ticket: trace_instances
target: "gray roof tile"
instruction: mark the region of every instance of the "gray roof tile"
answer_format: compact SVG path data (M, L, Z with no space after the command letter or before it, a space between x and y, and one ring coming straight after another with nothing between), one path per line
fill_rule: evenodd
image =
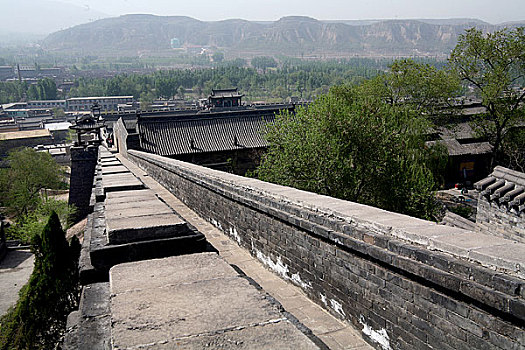
M187 154L226 151L248 148L257 148L269 146L262 133L265 125L274 121L275 117L272 113L267 115L246 114L226 116L200 116L185 119L177 118L154 119L150 120L145 118L139 120L140 147L146 151L165 156L171 156Z

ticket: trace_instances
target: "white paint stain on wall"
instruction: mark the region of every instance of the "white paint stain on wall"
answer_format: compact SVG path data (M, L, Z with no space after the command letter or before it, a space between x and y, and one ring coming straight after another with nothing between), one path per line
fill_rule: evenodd
M214 219L211 219L210 222L216 227L221 230L222 230L222 226L221 223Z
M390 350L392 349L390 345L389 338L389 337L386 330L384 329L378 330L380 331L373 330L370 326L365 323L365 319L361 314L359 321L363 326L363 330L362 331L365 335L369 336L372 341L377 343L381 346L383 350Z
M240 246L241 242L241 238L237 231L235 227L231 227L228 231L229 235L233 237L237 242ZM219 229L219 230L224 231L222 227L221 223L216 220L212 218L210 221L213 225Z
M321 300L326 307L328 307L327 297L321 293L320 292L320 296Z
M331 308L344 318L346 316L343 310L342 305L341 303L331 298L330 303Z
M234 227L233 227L229 229L229 232L230 236L234 237L238 244L240 245L241 243L241 238L237 231Z
M344 319L346 315L343 310L342 305L341 303L333 299L330 299L328 303L328 301L327 297L321 293L320 294L320 298L322 302L326 307L330 307L331 308L340 315L341 315Z
M296 284L300 286L304 289L308 289L312 288L312 287L311 283L306 283L301 279L299 274L297 273L291 275L291 280Z
M277 261L273 262L271 258L268 256L266 256L261 252L257 250L252 246L252 248L256 253L257 258L266 265L272 270L277 273L282 277L286 279L290 279L289 274L288 276L289 271L288 267L282 263L281 257L277 257Z
M252 251L255 252L257 259L263 263L283 278L289 280L298 285L304 289L308 289L312 288L311 283L307 283L303 281L298 273L290 275L288 266L285 265L280 257L277 257L277 261L275 262L268 256L266 256L260 251L256 249L252 242Z

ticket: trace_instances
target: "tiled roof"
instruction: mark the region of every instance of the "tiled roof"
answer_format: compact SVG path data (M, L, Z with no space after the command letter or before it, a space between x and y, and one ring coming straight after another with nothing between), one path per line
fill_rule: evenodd
M520 212L525 211L525 174L520 172L515 171L499 166L498 165L488 177L474 184L474 187L481 192L481 195L485 197L488 201L506 205L509 209L513 208Z
M275 120L275 116L271 114L258 115L254 114L241 114L241 115L219 116L201 116L183 119L175 118L155 119L149 120L145 118L139 120L140 145L143 150L160 155L168 156L207 152L228 151L246 148L260 148L268 145L262 134L263 129L266 124Z
M455 139L449 139L445 140L429 141L425 144L431 146L437 143L445 146L450 156L470 155L487 154L492 152L492 146L487 142L476 142L472 143L462 144Z
M10 132L0 133L0 140L4 140L25 139L32 138L49 137L51 136L50 131L46 129L39 129L37 130L30 130L24 131Z
M475 138L476 134L469 122L465 122L461 123L452 126L442 127L438 127L437 130L439 132L442 139L468 139Z
M136 128L137 123L137 119L123 119L123 122L125 127L128 131L132 131L134 132Z

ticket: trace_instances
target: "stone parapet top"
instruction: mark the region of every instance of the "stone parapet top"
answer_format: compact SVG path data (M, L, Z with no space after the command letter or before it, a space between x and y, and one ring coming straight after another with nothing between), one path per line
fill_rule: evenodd
M525 244L477 232L446 226L401 214L326 196L226 173L180 161L138 151L130 150L129 155L152 162L165 169L187 178L203 186L212 187L219 193L256 208L262 208L277 217L309 230L339 245L347 245L348 238L361 240L392 250L381 237L390 237L434 251L440 252L525 279Z

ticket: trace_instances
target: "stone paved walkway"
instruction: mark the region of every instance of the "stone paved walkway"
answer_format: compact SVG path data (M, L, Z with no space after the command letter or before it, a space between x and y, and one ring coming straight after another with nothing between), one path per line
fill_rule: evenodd
M306 326L331 349L374 349L364 341L359 331L349 324L341 321L334 317L322 308L313 302L303 293L301 289L285 281L267 269L244 249L240 247L227 236L187 207L167 190L150 177L142 170L126 159L117 155L121 162L126 166L148 186L153 190L182 217L204 234L209 242L218 250L220 255L229 263L236 265L245 273L254 280L268 293L281 303L286 310L292 314L302 323Z
M18 299L18 293L22 286L26 284L33 270L34 256L29 250L10 250L5 257L0 263L0 315L3 315L9 308L15 304Z

